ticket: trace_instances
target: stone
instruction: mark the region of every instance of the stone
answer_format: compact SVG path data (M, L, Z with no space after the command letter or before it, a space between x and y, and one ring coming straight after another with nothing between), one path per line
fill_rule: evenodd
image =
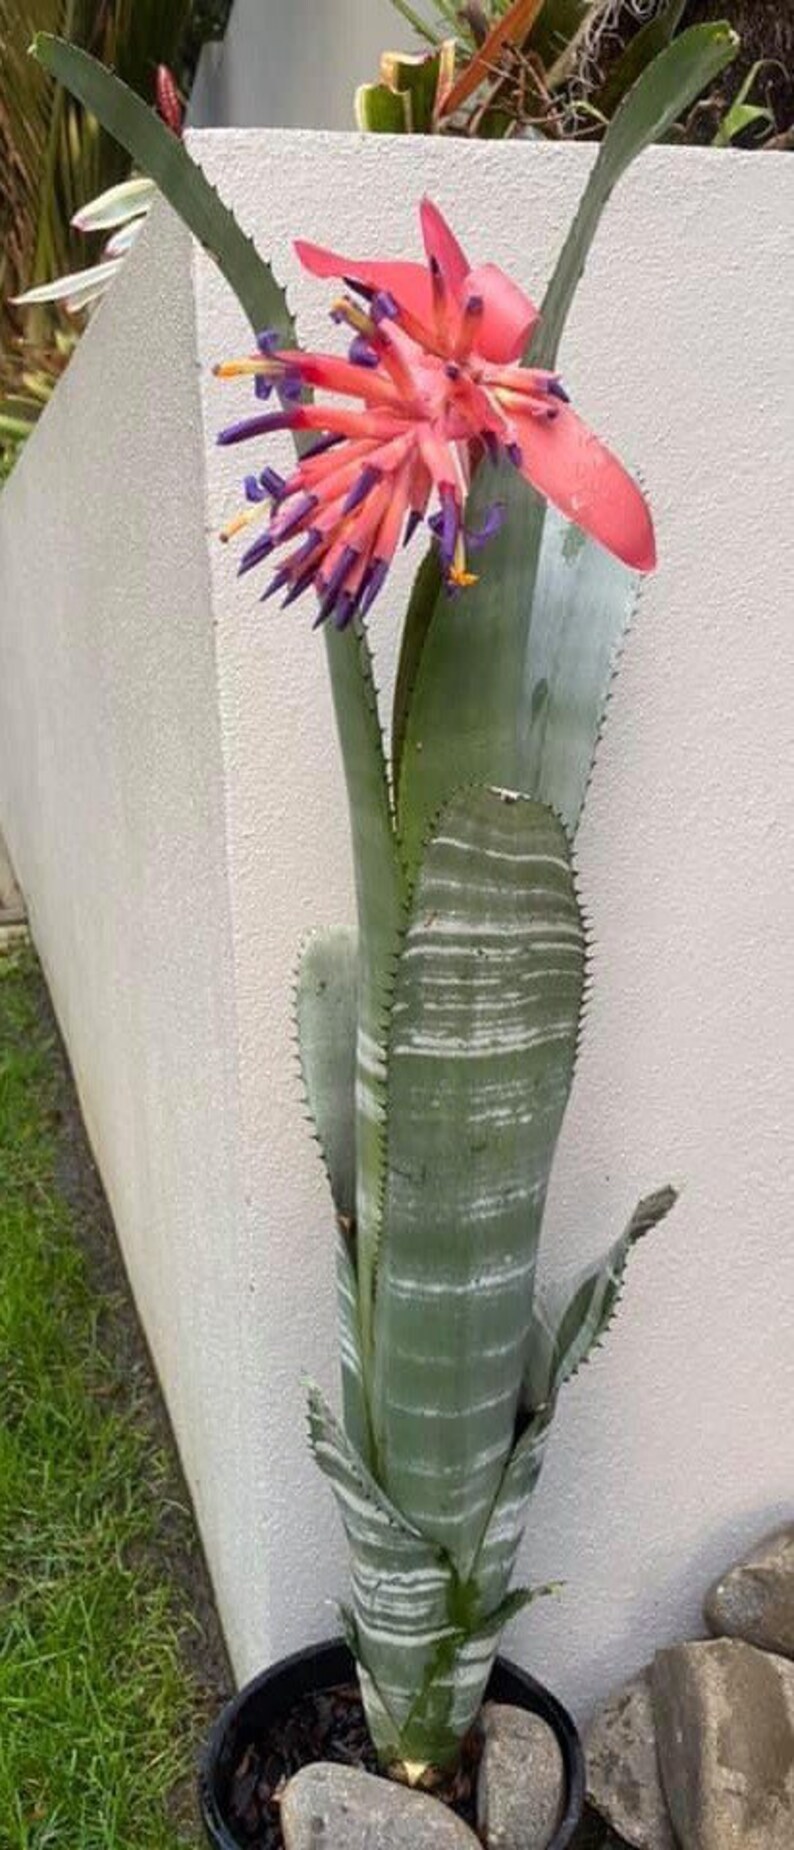
M659 1768L651 1697L650 1666L613 1693L596 1713L585 1740L588 1798L592 1806L633 1850L676 1850Z
M794 1528L794 1523L768 1537L749 1554L732 1567L711 1587L704 1604L704 1613L709 1630L717 1636L730 1636L775 1653L794 1658Z
M540 1717L520 1707L490 1703L484 1706L482 1717L484 1740L478 1782L477 1808L479 1833L490 1850L548 1850L564 1811L566 1784L561 1751L553 1730Z
M657 1653L652 1672L652 1693L661 1775L673 1824L683 1850L791 1850L794 1845L794 1663L739 1641L723 1639L673 1647Z
M432 1797L357 1769L320 1761L302 1768L287 1784L281 1802L281 1824L286 1850L482 1850L475 1835L448 1807Z

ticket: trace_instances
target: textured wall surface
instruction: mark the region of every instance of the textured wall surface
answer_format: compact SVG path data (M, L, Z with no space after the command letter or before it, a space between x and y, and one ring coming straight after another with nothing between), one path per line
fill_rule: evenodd
M292 1057L289 982L301 933L352 913L347 827L322 651L305 609L272 614L212 535L236 501L243 454L212 449L212 431L249 404L246 387L214 382L209 365L246 341L240 310L163 209L95 321L0 504L0 819L30 906L135 1290L175 1421L239 1673L332 1626L345 1563L329 1496L304 1454L303 1375L335 1383L330 1220L323 1179L303 1126ZM579 294L562 360L581 411L627 456L641 461L657 514L661 559L625 656L579 842L580 872L596 940L594 1001L548 1209L546 1266L571 1267L610 1241L641 1192L671 1177L684 1187L677 1213L635 1257L619 1321L605 1350L566 1393L528 1535L521 1577L567 1583L517 1624L510 1646L584 1715L592 1699L661 1644L698 1627L700 1590L731 1552L792 1511L794 1500L794 978L790 948L794 921L794 624L793 165L784 158L662 149L646 156L612 203ZM415 252L414 203L424 186L450 211L475 260L493 257L539 293L588 167L581 148L360 141L351 135L197 134L193 148L278 263L308 340L329 341L325 287L299 275L288 245L297 232L361 252ZM384 687L415 551L373 625Z
M357 85L377 78L380 55L384 49L415 49L419 42L390 0L236 0L222 46L205 48L190 105L190 120L198 127L253 126L349 129L353 126L353 98Z

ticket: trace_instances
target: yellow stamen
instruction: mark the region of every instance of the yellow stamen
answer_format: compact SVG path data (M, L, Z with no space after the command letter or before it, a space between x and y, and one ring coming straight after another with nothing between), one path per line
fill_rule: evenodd
M468 571L463 534L459 532L456 544L453 562L448 574L449 582L459 588L468 588L478 582L478 575Z
M479 581L479 575L454 565L450 568L449 575L449 581L454 585L461 588L469 588Z
M239 512L220 532L219 538L225 543L232 539L235 535L249 525L262 511L262 505L256 505Z
M331 313L340 317L348 323L354 329L370 338L376 333L376 325L369 315L348 297L341 297L334 302Z
M214 376L223 379L229 379L244 376L280 377L285 371L283 361L262 357L253 357L216 363L213 368Z

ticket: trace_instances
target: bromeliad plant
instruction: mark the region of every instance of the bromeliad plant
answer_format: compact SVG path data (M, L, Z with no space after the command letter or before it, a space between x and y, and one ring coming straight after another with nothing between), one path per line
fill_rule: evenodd
M671 1187L643 1199L605 1258L556 1292L539 1291L536 1275L542 1217L554 1150L573 1077L587 985L587 941L573 869L573 846L614 667L634 604L638 576L655 562L651 518L635 482L575 415L555 364L568 309L603 206L627 164L734 55L734 35L723 25L695 29L666 50L628 94L604 141L538 316L525 294L490 264L472 268L437 209L421 208L427 263L385 265L298 246L312 274L346 279L332 313L352 337L348 355L304 353L275 279L181 146L112 76L56 40L39 41L37 54L113 129L219 262L260 337L249 356L217 367L221 376L251 374L257 396L275 403L221 433L226 444L293 430L300 458L286 479L259 453L246 485L244 573L275 553L278 567L264 594L314 598L323 630L350 803L359 932L320 932L305 948L297 980L296 1015L304 1083L336 1210L343 1402L341 1421L314 1390L309 1405L311 1445L335 1492L352 1553L352 1601L344 1616L381 1762L426 1780L453 1762L478 1709L504 1624L535 1594L510 1582L560 1391L609 1327L631 1246L672 1207ZM433 534L404 619L387 761L365 623L400 539L426 520ZM333 404L308 400L312 387L333 392Z

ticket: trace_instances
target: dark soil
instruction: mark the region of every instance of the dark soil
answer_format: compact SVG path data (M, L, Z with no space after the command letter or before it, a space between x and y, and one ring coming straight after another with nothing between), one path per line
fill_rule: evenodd
M229 1800L229 1823L251 1850L284 1850L279 1811L280 1796L288 1779L304 1766L321 1760L354 1767L374 1775L381 1772L368 1732L359 1690L353 1683L305 1696L287 1712L278 1726L270 1729L266 1738L248 1747L233 1775ZM460 1768L447 1788L434 1790L473 1830L476 1822L476 1776L480 1753L479 1738L474 1733L465 1745Z

